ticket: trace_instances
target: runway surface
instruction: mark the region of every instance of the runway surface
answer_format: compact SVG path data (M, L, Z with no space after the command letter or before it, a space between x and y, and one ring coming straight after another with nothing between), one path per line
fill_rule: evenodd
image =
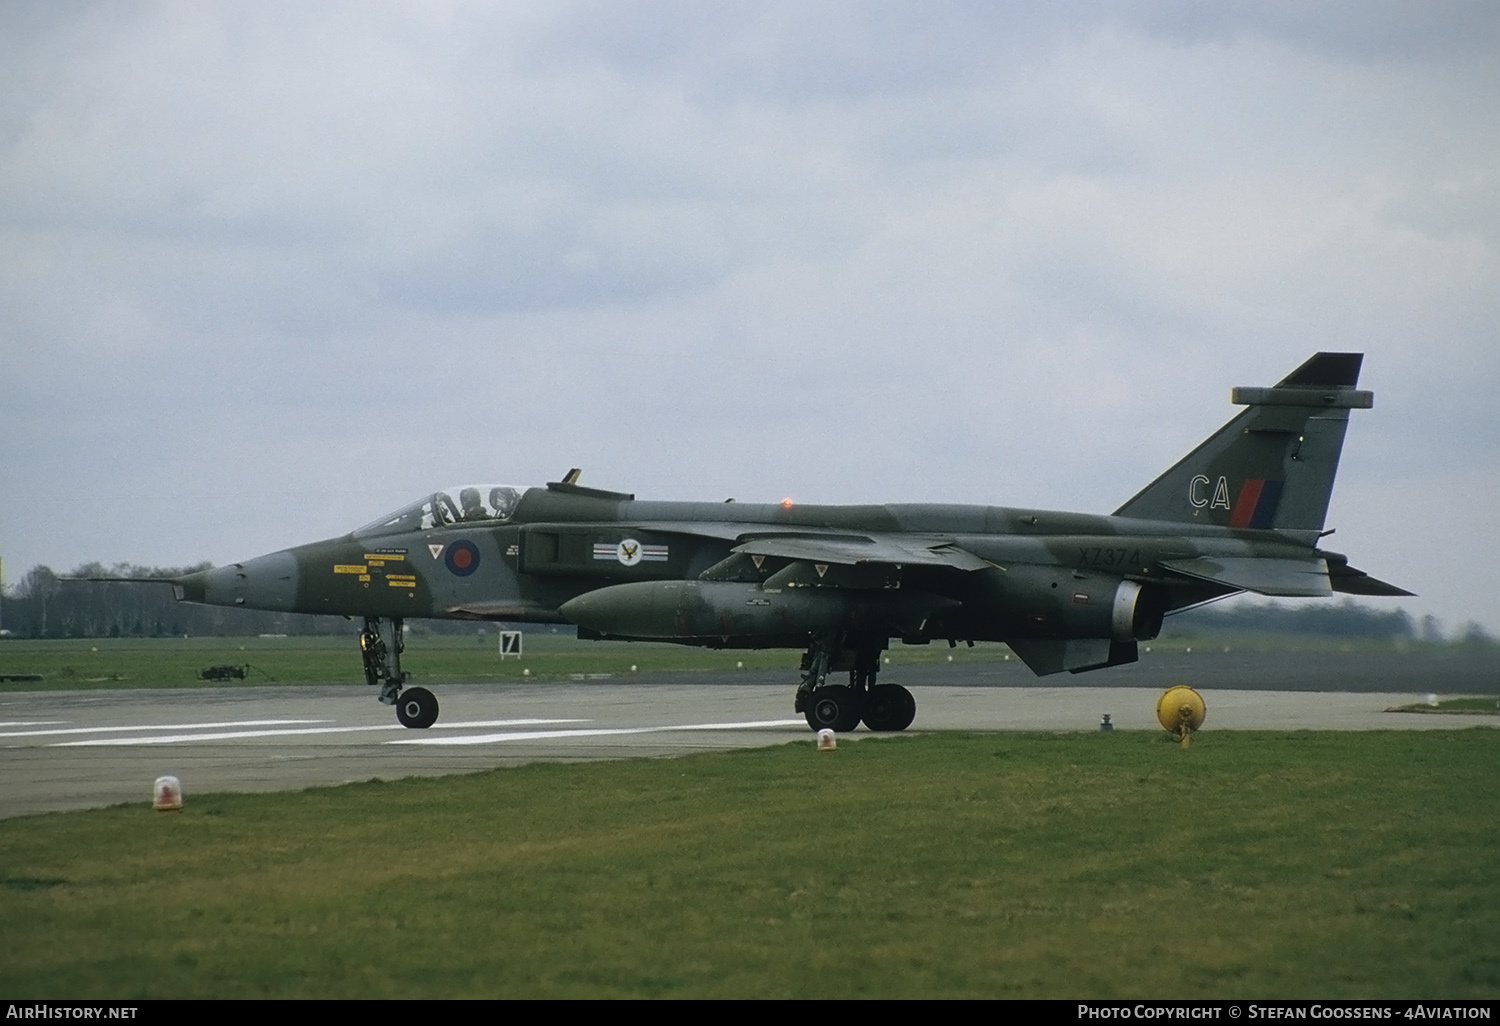
M652 756L813 741L805 721L791 710L792 686L787 677L725 673L515 684L431 685L443 706L440 721L428 731L407 730L361 685L345 685L13 693L0 695L0 817L150 800L152 781L166 773L180 777L187 797L215 791L277 791L379 778L448 774L527 762ZM938 667L902 674L919 703L913 730L1096 730L1107 712L1118 729L1157 729L1153 709L1166 680L1160 666L1148 686L1045 686L1009 663L991 671L958 675ZM1207 729L1400 729L1463 728L1496 722L1475 716L1387 713L1392 706L1422 701L1425 692L1356 690L1325 692L1255 689L1199 687L1209 706ZM862 728L844 740L877 737Z

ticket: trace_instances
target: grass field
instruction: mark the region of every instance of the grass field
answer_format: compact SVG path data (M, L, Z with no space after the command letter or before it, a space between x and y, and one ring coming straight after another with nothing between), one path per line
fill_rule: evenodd
M1454 732L1212 733L1186 751L1153 733L938 735L863 740L820 755L809 744L672 759L526 767L439 779L375 782L282 795L191 796L183 813L155 814L143 805L0 821L0 992L10 997L924 997L1494 997L1500 994L1500 822L1495 815L1500 733L1481 729Z
M0 692L64 689L205 686L199 672L214 665L248 666L246 679L214 682L212 686L263 685L270 683L364 683L353 627L348 636L212 637L38 640L0 640L0 675L25 675L40 680L0 681ZM538 679L566 678L574 674L652 672L667 670L711 671L736 669L780 670L793 680L800 653L787 650L716 651L668 644L580 641L567 630L536 629L524 633L525 658L500 660L496 632L488 628L468 635L417 634L410 638L404 658L406 668L417 672L417 682L506 681L529 675ZM1151 642L1146 651L1221 650L1294 652L1391 650L1390 643L1247 636L1226 639L1191 636ZM939 642L928 646L893 645L886 655L893 667L953 662L957 666L1014 659L1008 647L990 642L953 648Z
M1479 715L1500 715L1500 699L1492 697L1466 697L1438 699L1434 696L1435 700L1430 703L1416 703L1396 707L1393 711L1423 713L1459 713Z
M199 671L214 665L250 666L244 681L214 682L224 686L293 683L363 682L355 633L345 637L298 637L11 640L0 643L0 675L40 675L41 680L0 682L0 691L138 687L206 686ZM794 679L800 653L786 650L718 651L669 644L581 641L566 632L526 631L523 660L499 658L496 632L470 635L423 635L410 638L403 660L426 681L514 681L526 674L541 679L565 678L573 674L646 672L668 670L777 669ZM893 666L943 662L975 663L1014 658L1005 646L995 644L953 648L944 645L896 647L888 653Z
M222 682L228 687L238 684L364 682L355 632L345 637L296 637L13 640L0 645L0 674L41 674L42 682L0 682L0 690L35 690L48 688L205 686L199 671L212 665L250 666L245 681ZM796 667L796 653L776 652L725 653L663 644L631 644L616 642L581 642L569 635L527 631L524 660L500 660L496 633L492 630L482 635L427 635L410 638L404 660L424 678L450 681L513 680L528 672L542 678L597 672L625 673L633 663L643 669L727 669L743 661L747 667Z

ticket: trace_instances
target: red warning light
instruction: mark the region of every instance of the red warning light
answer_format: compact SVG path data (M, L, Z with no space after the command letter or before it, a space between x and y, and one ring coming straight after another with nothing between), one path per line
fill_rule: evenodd
M781 501L780 505L785 508L790 508L793 504L793 498L787 497Z

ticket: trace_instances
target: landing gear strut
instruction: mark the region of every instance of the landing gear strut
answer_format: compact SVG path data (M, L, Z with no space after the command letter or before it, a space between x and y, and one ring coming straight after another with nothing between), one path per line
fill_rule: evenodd
M807 712L811 696L814 691L823 688L828 674L831 670L833 654L838 639L821 636L813 639L809 648L802 658L802 678L797 690L794 705L794 712Z
M399 617L391 618L390 643L386 642L381 617L365 617L359 640L366 684L380 687L379 702L396 707L398 720L406 727L427 728L438 718L438 702L426 688L414 687L401 692L410 675L401 669L400 658L404 648L403 620Z
M803 673L794 704L795 711L802 712L812 730L831 729L838 732L853 731L862 719L873 731L901 731L911 724L915 715L915 700L907 689L898 685L880 685L876 683L885 639L857 638L852 646L845 648L844 639L832 636L821 636L813 639L802 661ZM825 681L838 662L849 669L849 685L829 684Z

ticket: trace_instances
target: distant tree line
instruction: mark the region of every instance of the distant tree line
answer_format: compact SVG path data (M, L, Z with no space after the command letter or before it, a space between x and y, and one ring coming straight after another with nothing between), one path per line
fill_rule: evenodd
M1367 639L1400 640L1435 643L1450 640L1469 643L1490 643L1492 639L1483 627L1472 621L1463 625L1451 639L1446 637L1439 621L1430 614L1415 620L1405 609L1383 610L1361 605L1346 597L1339 603L1313 602L1284 605L1276 602L1223 605L1211 604L1174 614L1167 621L1171 628L1199 633L1263 633Z
M340 616L274 612L177 602L169 584L131 584L65 580L46 565L37 565L5 595L0 610L0 626L15 636L33 638L75 638L180 636L329 635L350 633L350 621ZM1403 609L1379 610L1346 599L1338 603L1208 605L1172 616L1168 621L1169 629L1203 633L1246 632L1434 642L1449 640L1472 643L1491 643L1490 635L1476 623L1464 624L1452 639L1446 638L1439 622L1430 615L1416 620ZM121 563L110 566L92 562L72 569L67 578L106 577L169 578L210 568L208 563L184 567L152 567ZM461 634L474 632L480 626L470 621L411 620L412 628L420 632Z

